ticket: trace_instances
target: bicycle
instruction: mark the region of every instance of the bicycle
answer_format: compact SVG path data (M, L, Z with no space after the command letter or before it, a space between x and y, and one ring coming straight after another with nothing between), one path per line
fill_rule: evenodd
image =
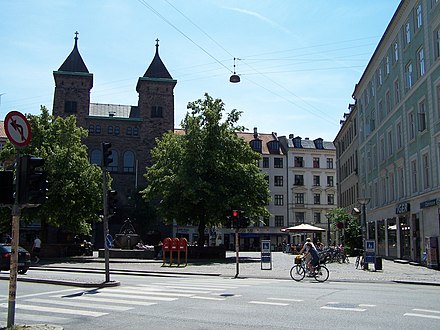
M356 248L353 250L358 251L359 251L357 258L356 256L355 266L357 270L360 264L362 270L364 267L364 258L363 253L365 252L361 249L356 249Z
M306 275L310 277L314 277L318 282L324 282L328 279L329 275L329 271L325 265L318 263L318 265L314 267L314 271L312 275L306 265L304 257L297 256L295 259L295 263L290 271L290 275L292 279L296 281L300 281L304 279Z

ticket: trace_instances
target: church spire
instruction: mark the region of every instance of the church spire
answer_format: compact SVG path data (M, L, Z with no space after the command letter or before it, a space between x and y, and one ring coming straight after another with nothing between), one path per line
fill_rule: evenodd
M159 39L156 39L156 52L154 57L150 65L145 73L143 77L146 78L156 78L169 79L173 79L161 59L159 55Z
M89 72L79 52L78 47L78 34L79 34L76 30L74 40L75 40L73 49L62 65L60 67L57 71L68 72L89 73Z

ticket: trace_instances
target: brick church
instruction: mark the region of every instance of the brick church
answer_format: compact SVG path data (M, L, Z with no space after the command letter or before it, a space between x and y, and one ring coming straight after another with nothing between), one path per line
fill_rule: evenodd
M155 145L155 139L162 136L166 132L174 130L174 88L177 82L170 74L159 56L159 40L156 40L156 52L144 75L138 78L136 89L138 93L138 105L101 104L90 102L90 93L93 86L93 73L90 73L78 49L78 33L75 33L73 49L57 71L53 72L55 83L53 110L54 117L66 117L72 115L76 115L77 125L88 130L89 135L84 142L88 146L90 162L94 164L101 164L101 142L108 142L112 143L112 156L113 162L107 167L113 180L112 189L118 190L118 203L122 206L132 205L131 201L138 187L145 187L145 180L143 176L146 167L151 163L150 152ZM116 217L119 223L124 217L123 212Z

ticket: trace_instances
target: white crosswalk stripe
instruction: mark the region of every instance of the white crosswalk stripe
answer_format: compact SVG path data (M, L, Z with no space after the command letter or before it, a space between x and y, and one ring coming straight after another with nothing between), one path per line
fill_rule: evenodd
M29 304L21 303L19 303L15 305L16 310L17 309L31 310L34 311L43 312L56 313L76 315L96 317L97 317L109 314L107 313L101 312L97 312L86 310L75 309L69 308L61 308L50 306L33 305ZM4 307L7 308L7 306L3 306L7 304L1 304L3 308Z
M413 309L411 310L418 313L404 313L404 316L409 316L422 318L439 319L440 319L440 310L436 310L420 309Z

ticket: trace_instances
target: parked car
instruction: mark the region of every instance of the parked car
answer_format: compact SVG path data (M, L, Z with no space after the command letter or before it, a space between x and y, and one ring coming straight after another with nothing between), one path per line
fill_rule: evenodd
M19 246L18 257L18 274L25 274L30 267L31 263L31 254L25 249ZM10 270L11 248L11 244L0 244L0 270Z

